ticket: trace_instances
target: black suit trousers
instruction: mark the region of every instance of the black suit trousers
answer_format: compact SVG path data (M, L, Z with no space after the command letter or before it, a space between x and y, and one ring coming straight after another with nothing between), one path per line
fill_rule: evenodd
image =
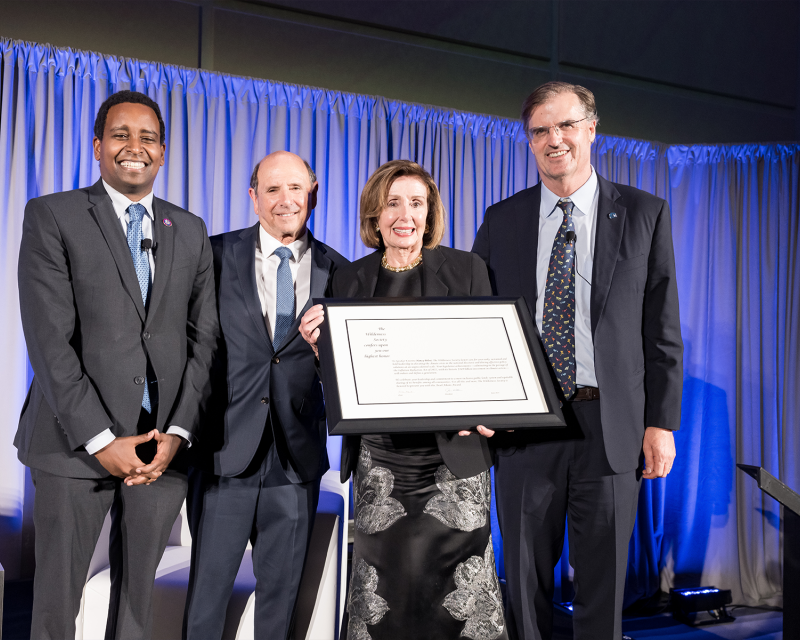
M575 640L618 640L621 636L621 610L627 564L628 546L634 523L641 475L639 469L621 473L613 473L606 456L600 420L600 401L567 403L563 411L568 424L565 429L544 431L528 430L510 434L519 446L499 449L495 469L497 509L503 539L507 589L507 621L511 635L523 640L548 640L552 637L553 621L554 570L562 552L566 520L569 527L570 562L575 572L575 586L573 626Z

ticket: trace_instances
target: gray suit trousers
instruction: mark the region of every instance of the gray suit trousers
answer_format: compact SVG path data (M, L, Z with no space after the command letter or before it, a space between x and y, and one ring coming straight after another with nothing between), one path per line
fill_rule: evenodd
M31 640L63 640L75 637L75 622L89 566L106 514L112 509L112 527L109 550L112 586L106 635L107 640L148 640L151 635L152 616L151 603L155 572L163 554L171 529L187 493L186 474L169 468L153 485L127 486L119 478L89 479L56 476L38 469L30 469L36 490L34 508L36 572L34 582L34 603L31 634Z

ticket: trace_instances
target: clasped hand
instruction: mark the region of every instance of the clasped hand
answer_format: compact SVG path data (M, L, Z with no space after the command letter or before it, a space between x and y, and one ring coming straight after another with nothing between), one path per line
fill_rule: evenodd
M126 437L118 437L95 454L98 461L113 476L123 478L126 485L131 486L144 484L149 485L160 477L183 445L183 439L175 435L162 433L154 429L145 434ZM145 464L138 456L135 447L151 440L155 440L157 444L156 453L151 463Z

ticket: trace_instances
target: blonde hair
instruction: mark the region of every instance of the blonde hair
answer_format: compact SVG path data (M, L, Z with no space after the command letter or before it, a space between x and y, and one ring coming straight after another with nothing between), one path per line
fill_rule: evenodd
M389 190L396 179L407 176L419 179L427 187L427 204L428 210L425 232L423 236L423 246L427 249L432 249L438 246L444 236L445 226L445 212L437 186L431 176L425 168L411 160L394 160L384 164L375 171L366 183L360 198L360 232L362 241L367 247L379 249L384 248L383 239L375 227L377 220L387 206Z

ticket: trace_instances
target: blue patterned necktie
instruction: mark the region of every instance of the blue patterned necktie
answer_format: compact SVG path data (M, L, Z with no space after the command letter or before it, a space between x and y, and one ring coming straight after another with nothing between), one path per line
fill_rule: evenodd
M290 261L292 254L291 250L286 247L280 247L273 253L281 259L277 270L276 285L276 316L273 337L273 348L277 349L287 334L295 319L295 297L294 286L291 272Z
M574 328L575 320L575 286L574 273L575 235L572 217L574 205L570 199L561 199L557 205L564 213L563 220L554 240L546 281L542 327L543 341L548 356L566 399L572 397L576 387L576 365ZM567 232L571 232L571 241L567 241Z
M144 206L134 202L128 208L129 220L127 228L127 241L139 283L143 302L146 308L150 285L150 267L148 253L141 248L143 238L142 221L146 211ZM147 381L145 377L142 406L149 414L152 410Z

